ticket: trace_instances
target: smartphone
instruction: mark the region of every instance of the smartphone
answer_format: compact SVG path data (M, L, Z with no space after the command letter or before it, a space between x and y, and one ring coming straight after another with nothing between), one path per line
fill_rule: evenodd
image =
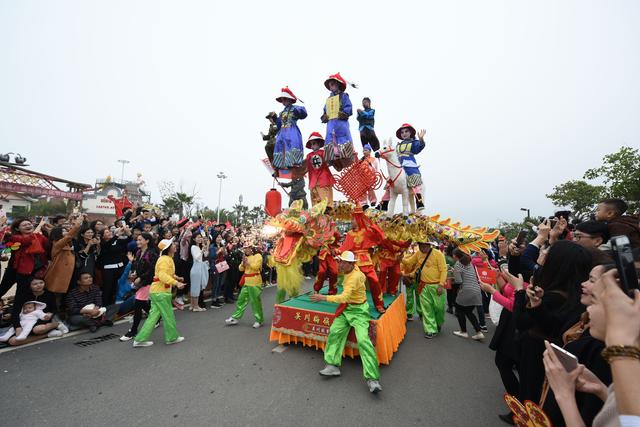
M551 343L551 346L559 360L567 372L571 372L578 367L578 361L577 357L564 349L560 347L555 344Z
M621 287L625 293L629 294L630 290L639 289L637 272L636 272L632 250L629 238L625 235L613 236L610 240L614 259L617 269L620 281Z
M518 234L516 238L516 246L518 246L518 247L523 244L528 233L529 232L525 229L522 229Z

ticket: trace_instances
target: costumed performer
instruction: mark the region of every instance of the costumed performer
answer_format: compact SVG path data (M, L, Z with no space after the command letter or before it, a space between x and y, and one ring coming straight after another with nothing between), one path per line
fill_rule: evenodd
M275 99L284 105L284 109L280 113L276 120L276 123L278 131L275 144L272 165L278 169L288 169L301 166L304 158L302 136L297 124L297 120L301 120L307 117L307 110L302 106L294 105L298 99L288 87L281 89L281 94Z
M373 148L373 151L378 151L380 148L380 144L374 129L375 119L375 110L370 107L371 102L369 97L365 97L362 101L363 109L357 109L357 120L359 123L359 129L362 146L369 145Z
M329 279L329 286L328 295L335 295L337 292L338 268L334 255L340 238L340 235L336 230L332 237L323 244L318 253L319 267L318 272L314 286L314 290L316 293L320 291L323 286L325 279Z
M363 156L361 160L365 161L371 170L376 174L379 170L379 166L377 158L371 155L372 149L371 145L365 144L363 151ZM361 204L365 210L370 206L375 206L377 203L377 198L374 189L370 188L360 201L360 205Z
M261 253L255 253L254 248L246 242L243 248L244 254L239 270L244 273L240 280L241 289L237 301L236 309L230 318L225 320L226 325L234 325L238 324L238 320L242 317L248 305L251 304L251 308L255 318L253 328L258 328L262 326L264 320L261 297L262 289L262 277L261 272L263 264L263 259Z
M133 340L133 347L147 347L153 345L153 342L148 340L156 325L161 317L163 321L162 325L166 344L173 344L182 342L185 338L178 334L176 327L176 322L172 307L172 295L171 291L174 286L180 289L185 287L184 279L175 275L175 266L173 258L176 252L177 246L173 239L163 239L158 245L160 256L157 261L155 267L155 272L149 295L151 302L151 309L147 318L142 328Z
M444 316L446 296L444 286L447 279L447 267L443 253L436 249L436 245L425 238L417 239L419 250L402 260L402 271L407 292L406 310L408 319L411 320L416 309L422 320L425 338L431 339L439 332L444 321Z
M399 160L405 172L407 181L407 185L414 194L416 201L416 209L423 208L424 204L421 191L422 180L420 171L415 159L415 155L419 154L425 147L424 137L426 132L424 129L417 133L418 139L416 139L416 131L414 127L407 123L405 123L396 131L396 135L401 141L397 143L396 150Z
M281 187L286 188L291 188L289 192L289 207L297 200L301 200L303 209L307 209L308 205L306 197L307 194L305 190L305 182L304 177L294 177L291 181L287 182L280 183Z
M370 252L370 250L381 243L384 238L384 234L378 225L365 216L361 208L357 207L353 210L352 229L347 233L344 241L339 249L339 252L352 251L357 256L357 265L359 269L367 277L375 307L381 313L385 312L384 304L378 278L376 274Z
M326 198L328 207L333 207L333 186L335 181L327 163L325 160L325 153L323 149L325 141L320 132L312 132L310 135L306 144L306 148L311 149L311 153L307 154L305 161L306 168L309 176L309 185L312 207Z
M381 290L384 293L395 296L398 294L398 290L401 274L400 265L404 251L410 246L410 241L396 241L385 238L379 247L379 255L380 271L379 278Z
M339 171L353 163L354 157L353 141L350 133L348 120L352 113L352 105L348 95L345 91L348 83L339 73L331 75L325 80L324 85L331 93L325 104L324 113L321 117L322 123L327 123L325 141L327 141L325 149L325 159L329 165ZM351 83L349 83L353 87L357 87Z
M271 164L273 165L274 150L275 148L276 136L278 132L278 127L276 121L278 116L275 112L271 112L265 117L269 122L269 129L267 134L261 133L263 141L266 141L265 146L265 151Z
M319 373L324 376L339 376L344 348L350 329L354 327L359 352L363 367L363 375L371 392L376 393L382 390L379 381L379 366L375 349L369 337L369 323L371 318L366 297L365 275L357 267L355 254L347 250L339 257L339 271L344 274L343 291L337 295L330 295L312 294L310 298L312 302L325 301L340 304L336 311L336 315L330 328L324 352L324 359L326 366Z

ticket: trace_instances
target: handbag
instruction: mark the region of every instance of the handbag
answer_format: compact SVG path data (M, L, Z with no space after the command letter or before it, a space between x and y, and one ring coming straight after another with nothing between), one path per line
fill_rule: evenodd
M229 265L228 264L226 261L226 260L215 264L216 271L219 273L222 273L230 269Z
M493 324L497 326L499 323L500 318L502 311L505 308L494 300L493 295L492 297L489 304L489 312L490 318Z

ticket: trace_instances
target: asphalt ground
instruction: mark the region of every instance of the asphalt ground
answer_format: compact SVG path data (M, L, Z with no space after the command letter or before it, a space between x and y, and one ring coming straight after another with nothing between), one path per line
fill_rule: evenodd
M101 329L95 334L85 333L0 353L0 426L46 425L51 426L75 426L138 425L313 426L345 425L354 426L501 426L496 414L506 412L502 399L503 388L493 361L494 353L487 347L492 331L492 324L484 344L452 336L458 322L448 313L442 333L434 339L424 339L420 321L409 322L407 335L389 366L381 366L382 393L371 395L366 388L359 359L344 359L341 377L326 379L317 373L324 365L321 351L292 344L274 352L277 344L268 340L275 288L268 288L262 293L266 325L257 331L251 327L254 320L249 308L239 326L224 326L224 319L230 316L234 306L226 305L221 309L198 313L176 312L178 331L187 338L182 344L164 345L161 327L153 333L154 347L133 349L131 342L123 343L115 339L84 347L75 344L93 337L126 333L129 322ZM311 289L309 280L304 288Z

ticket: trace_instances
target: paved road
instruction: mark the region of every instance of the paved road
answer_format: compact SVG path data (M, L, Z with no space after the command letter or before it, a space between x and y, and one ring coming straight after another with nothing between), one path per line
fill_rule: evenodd
M149 348L132 349L131 344L113 340L86 347L79 347L73 344L90 336L85 334L36 345L0 354L0 425L5 426L42 425L63 426L141 425L316 426L339 425L362 426L500 426L496 414L505 411L501 401L502 387L488 345L454 337L451 332L457 323L448 313L443 333L434 340L424 340L419 322L409 322L407 335L391 363L381 369L382 394L370 395L362 378L360 360L345 360L340 378L325 379L316 372L323 367L322 352L293 345L281 353L271 353L276 344L268 341L269 328L251 329L252 317L247 315L237 327L225 327L223 320L233 311L229 305L221 309L199 313L177 312L178 329L186 338L185 343L169 346L163 345L160 329L154 333L155 345ZM275 289L270 287L263 294L266 322L270 322ZM100 329L96 335L126 332L127 324Z

